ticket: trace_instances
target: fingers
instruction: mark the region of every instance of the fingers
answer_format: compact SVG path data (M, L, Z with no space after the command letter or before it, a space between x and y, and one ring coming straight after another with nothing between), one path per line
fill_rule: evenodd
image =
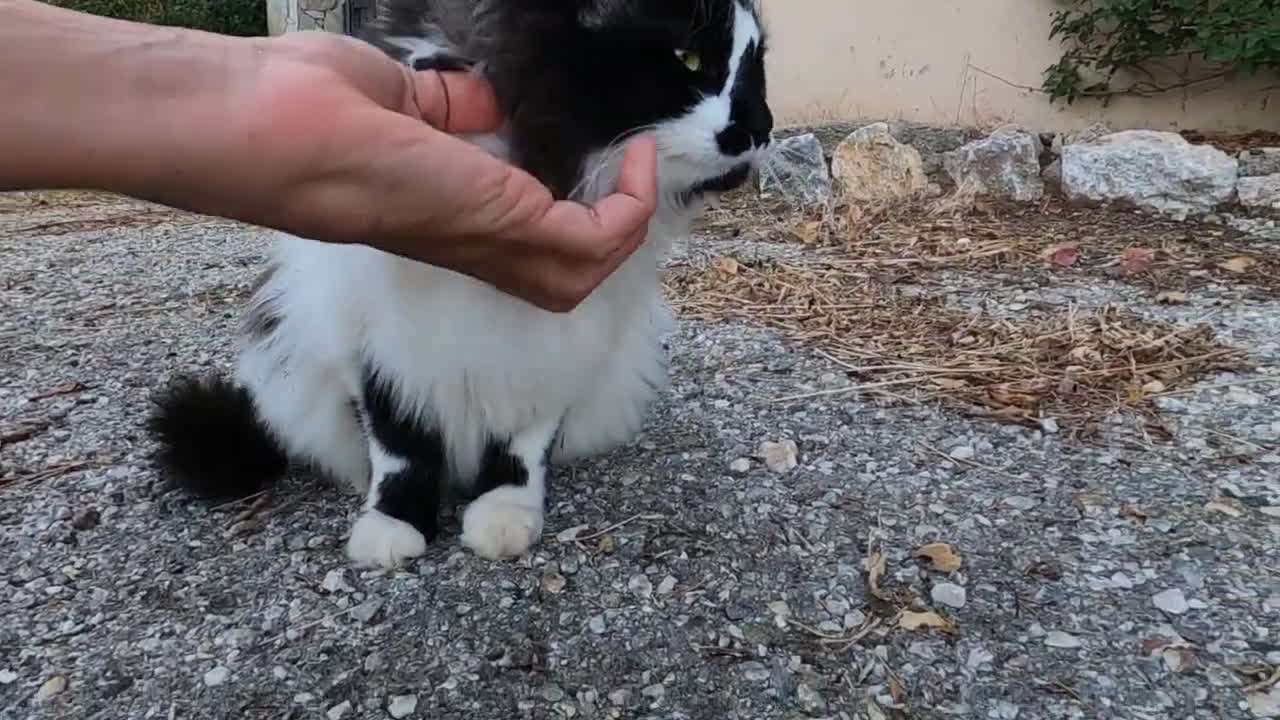
M643 232L656 209L658 199L656 145L652 138L642 137L631 142L626 151L620 171L617 191L588 208L578 203L566 201L554 203L529 229L530 236L542 243L558 247L567 255L583 260L606 261L622 250L627 256L636 248L627 244L638 232L643 238Z
M417 109L423 120L437 129L450 133L476 133L494 130L501 124L501 117L496 97L491 86L481 78L472 74L456 72L422 71L418 72L410 71L412 90L416 95Z

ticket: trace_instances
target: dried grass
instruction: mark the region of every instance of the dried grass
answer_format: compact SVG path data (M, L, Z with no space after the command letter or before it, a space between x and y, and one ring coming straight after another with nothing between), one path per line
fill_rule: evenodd
M1211 372L1244 367L1241 351L1217 342L1210 327L1177 328L1110 306L1094 312L1074 309L1016 319L951 308L939 297L905 294L877 279L856 261L832 261L800 266L769 262L752 268L726 256L705 269L678 269L668 274L666 287L683 315L713 321L731 319L757 323L818 350L845 367L855 384L782 398L788 400L865 391L875 392L890 386L909 400L946 399L979 408L988 416L1026 422L1050 416L1068 423L1085 423L1123 407L1154 417L1152 398L1179 389Z

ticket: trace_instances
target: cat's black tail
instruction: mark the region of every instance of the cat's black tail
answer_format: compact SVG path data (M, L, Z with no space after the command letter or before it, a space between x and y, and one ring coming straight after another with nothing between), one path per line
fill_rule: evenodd
M176 379L153 400L154 406L147 422L147 428L158 445L152 457L168 481L198 497L212 499L238 499L260 491L281 478L288 469L288 457L258 415L248 390L223 377L215 376L200 378L187 376Z

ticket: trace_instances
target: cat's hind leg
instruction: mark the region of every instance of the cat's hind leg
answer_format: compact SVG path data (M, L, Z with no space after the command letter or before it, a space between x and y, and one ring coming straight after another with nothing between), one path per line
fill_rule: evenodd
M507 441L490 440L481 464L475 488L481 494L467 506L463 514L461 542L481 557L492 560L520 557L540 539L544 524L546 489L550 472L548 465L551 445L561 426L561 418L549 416L538 420L528 428L515 434Z
M439 430L430 426L418 413L406 411L398 401L392 385L371 372L366 374L363 393L363 408L371 468L370 482L362 515L353 526L347 548L348 557L358 565L393 568L425 553L427 544L437 535L442 476L445 471L445 454L443 438Z

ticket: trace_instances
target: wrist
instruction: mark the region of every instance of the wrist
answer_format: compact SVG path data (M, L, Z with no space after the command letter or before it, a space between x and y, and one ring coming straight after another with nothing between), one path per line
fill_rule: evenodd
M13 103L0 120L0 154L6 157L5 167L0 169L0 189L87 188L107 190L163 202L191 183L190 176L199 172L202 154L211 152L202 140L213 139L200 131L226 110L227 89L237 78L230 65L253 60L246 41L192 30L145 25L65 10L29 0L0 0L0 40L18 67L7 67L0 80L0 95Z

